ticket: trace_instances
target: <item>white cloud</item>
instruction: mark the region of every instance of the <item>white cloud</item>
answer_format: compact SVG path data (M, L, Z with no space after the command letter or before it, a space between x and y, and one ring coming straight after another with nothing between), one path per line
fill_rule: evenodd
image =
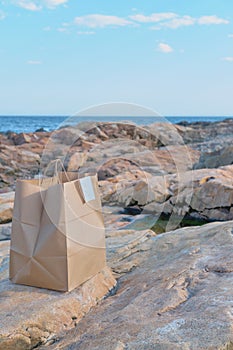
M173 29L176 29L180 27L187 26L191 26L195 24L196 22L195 18L193 18L189 16L185 16L181 17L175 18L170 21L166 22L160 24L161 26Z
M199 23L197 24L204 25L209 25L213 24L217 25L222 24L227 24L231 23L227 20L219 17L215 15L211 15L213 16L203 16L199 18L198 18L197 22Z
M57 31L62 32L67 32L68 30L68 29L64 27L61 27L57 29Z
M91 14L93 15L88 15L75 18L75 24L81 26L89 27L92 28L96 28L98 27L103 28L109 26L126 26L132 24L132 22L123 18L115 16L110 16L98 14Z
M177 17L177 14L168 12L169 13L154 13L150 15L146 16L142 14L138 14L129 16L129 18L137 22L144 23L155 23L160 22L164 20L168 20Z
M31 60L27 61L27 64L32 65L38 65L42 64L42 62L38 60Z
M169 45L165 43L159 43L158 46L158 51L162 52L163 53L169 53L173 52L173 48Z
M55 8L55 7L60 5L65 4L69 1L67 0L44 0L45 5L50 8Z
M233 34L229 34L228 36L229 38L233 38Z
M15 4L20 7L30 11L39 11L44 7L46 7L52 9L60 5L64 4L68 2L68 0L14 0Z
M155 30L159 30L165 28L176 29L182 27L192 26L196 24L203 25L212 25L227 24L231 23L227 20L219 17L215 15L209 16L203 16L198 18L192 17L188 15L181 16L175 13L169 12L167 13L155 13L147 16L140 14L129 16L132 20L142 23L156 23L158 24L150 29Z
M229 56L227 57L223 57L222 60L229 62L233 62L233 56Z
M35 2L24 0L20 1L17 1L17 5L22 8L27 10L34 11L38 11L42 9L42 6L38 5Z
M78 31L77 34L80 35L93 35L96 33L93 31Z
M4 12L0 10L0 20L6 19L5 18L6 16Z
M44 26L43 31L51 31L51 27L49 26L45 27Z

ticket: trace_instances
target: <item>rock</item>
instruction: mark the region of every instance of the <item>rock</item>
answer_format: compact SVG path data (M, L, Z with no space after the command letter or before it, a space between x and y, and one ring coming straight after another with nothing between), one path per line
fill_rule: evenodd
M116 139L124 139L133 140L137 142L137 143L147 147L151 149L161 146L161 144L160 140L158 140L157 136L152 133L144 127L140 126L137 125L132 122L126 121L119 121L118 123L114 122L106 122L108 123L101 122L97 124L99 129L106 135L108 136L108 138L113 140ZM96 131L95 134L97 134Z
M152 150L146 150L129 154L124 156L139 166L141 169L153 174L154 175L170 174L175 173L179 171L184 171L191 170L199 158L200 153L186 146L180 145L173 145L162 148L151 151Z
M125 208L137 205L145 213L154 213L156 216L161 213L169 215L173 214L181 218L187 214L197 219L210 220L233 220L233 165L230 166L223 167L216 169L202 169L190 171L185 171L174 175L156 176L135 169L130 172L126 171L105 180L99 182L103 203L119 206Z
M83 132L76 128L72 127L68 126L70 127L65 127L54 131L51 136L50 140L50 144L52 142L54 142L66 145L71 147L73 144L79 141L81 136L82 136Z
M71 155L67 163L68 163L67 168L68 171L76 171L85 163L87 156L86 152L75 152L75 153Z
M174 204L173 206L170 200L166 200L164 203L152 202L148 204L146 204L143 208L143 212L146 213L152 213L157 214L162 213L168 215L166 214L171 214L173 210Z
M232 140L233 130L233 119L227 119L217 122L198 122L190 123L186 124L186 126L182 128L182 138L185 144L190 143L193 145L193 143L199 144L203 143L205 144L211 142L212 144L212 149L219 145L223 145L224 147L224 143L227 139L230 142Z
M133 218L129 223L125 222L127 223L119 229L127 230L131 230L140 231L152 228L154 226L158 219L158 215L156 218L156 215L140 214L142 215L137 215L137 217Z
M123 171L137 168L138 170L145 171L154 175L160 175L172 173L176 173L178 171L184 171L191 170L194 164L198 162L200 156L200 152L183 145L174 145L161 148L150 149L132 140L118 139L120 140L112 139L94 146L92 144L88 154L86 164L83 166L87 168L95 166L99 174L99 178L103 180L106 178L115 176Z
M168 188L168 184L165 177L159 176L155 177L147 176L146 172L141 174L143 175L139 177L132 181L129 176L123 177L124 181L119 181L119 186L116 186L115 190L112 194L111 198L108 198L109 202L115 203L124 207L136 205L140 206L144 206L149 203L154 202L160 203L164 203L171 194ZM120 179L120 177L117 178Z
M215 176L212 177L212 179L206 181L205 183L201 184L194 189L194 193L192 198L191 205L192 209L198 211L202 211L205 209L219 208L230 207L233 205L233 177L228 179L224 176L224 170L222 170L222 173L215 171ZM233 166L232 168L232 176L233 174Z
M221 166L229 165L233 164L233 146L228 146L217 150L209 152L208 153L204 152L201 156L198 163L195 166L196 169L207 168L217 168Z
M141 214L142 210L138 205L134 205L136 206L131 206L130 208L130 206L126 208L124 208L123 213L131 215L137 215Z
M114 295L103 302L78 323L78 327L64 334L62 338L49 348L52 350L57 349L69 350L76 349L82 350L114 349L120 346L126 349L140 350L145 349L184 350L214 350L231 349L233 342L232 315L233 302L232 298L233 280L233 221L226 223L213 223L197 228L186 228L164 234L151 239L147 250L143 252L143 257L135 268L121 277L118 289ZM141 256L140 251L134 256ZM128 263L127 257L124 264Z
M1 174L0 179L3 183L3 188L4 184L14 189L16 179L21 178L30 178L37 174L39 170L40 164L40 155L37 153L42 152L42 147L38 149L39 148L33 148L34 143L32 144L25 144L20 146L16 146L2 145L0 155L0 164Z
M152 237L156 236L155 232L149 229L147 229L140 231L132 229L124 229L122 230L117 230L107 231L106 235L107 249L107 260L109 265L114 273L118 277L126 273L131 271L142 262L150 247Z
M132 172L132 170L136 171L138 167L137 167L135 163L129 160L123 159L124 158L120 158L118 159L111 159L108 161L104 163L104 165L99 167L98 172L98 179L101 181L106 179L115 177L117 175L124 173L130 169Z
M184 143L183 135L186 130L187 132L187 128L179 125L179 126L174 125L168 122L158 122L154 123L149 125L150 126L145 126L145 130L146 128L151 134L156 136L161 143L161 144L165 146L172 145L183 145Z
M1 224L0 227L0 241L7 240L9 240L11 235L11 223L7 223L9 224Z
M94 131L94 132L97 136L99 138L102 140L108 140L109 138L107 134L97 126L96 126L93 131Z
M81 142L81 146L84 151L89 151L95 147L95 143L93 142L87 141L82 139Z
M13 208L14 202L14 192L9 192L5 193L1 193L0 196L0 224L2 224L10 222L12 219Z
M47 130L46 130L42 127L35 130L36 133L41 132L47 132Z
M11 191L10 192L2 193L0 193L0 206L1 204L10 203L14 203L15 192Z
M186 213L201 219L214 220L232 220L233 218L232 214L233 200L233 166L228 166L216 169L202 169L191 172L183 173L182 180L179 184L176 182L169 187L173 195L170 200L178 215L183 215ZM168 180L172 182L175 177L172 177Z
M38 165L40 161L40 156L37 154L31 151L25 150L23 149L19 152L17 162L18 160L19 164L22 164L22 166L28 166L29 164L34 165Z
M10 222L12 219L13 207L13 203L5 203L0 205L0 224L2 224Z
M147 179L151 178L151 175L143 171L133 168L132 168L113 177L103 181L99 181L100 191L103 203L114 204L121 203L121 201L129 203L127 205L131 206L129 202L133 202L132 197L132 193L134 192L133 187L141 180L147 187ZM127 190L127 194L124 195L124 191Z
M21 145L25 143L29 143L33 141L32 140L31 136L25 133L19 133L21 134L16 134L13 138L14 144L17 145Z
M11 284L6 278L8 275L8 261L9 243L2 242L0 245L0 298L4 293L5 301L0 312L1 319L6 320L0 326L0 349L5 350L13 348L25 350L30 349L44 343L47 344L53 343L62 333L76 326L82 317L115 285L115 281L112 276L108 267L98 275L93 278L71 293L62 293L29 287ZM120 276L132 270L140 263L143 253L149 249L147 245L151 238L155 233L149 230L137 232L132 230L124 230L120 231L112 231L107 234L107 251L108 263L112 268L116 276ZM11 303L6 302L8 294L11 295ZM140 251L142 256L134 258ZM33 314L31 312L33 304Z
M99 172L100 180L117 176L119 174L129 172L135 168L139 171L148 173L154 176L162 176L192 169L193 164L197 164L202 153L201 161L205 162L199 167L231 164L231 150L233 139L233 120L227 120L216 123L198 123L179 125L172 125L168 123L156 123L144 127L128 122L97 123L87 122L76 125L63 127L56 131L52 132L41 131L33 133L19 135L14 133L0 134L0 190L6 186L14 189L15 179L20 178L31 178L38 174L39 170L47 166L51 160L59 158L64 160L66 167L71 159L70 169L75 168L77 160L75 156L71 158L74 153L87 154L87 159L81 159L82 166L80 172L84 174Z
M9 242L0 242L0 293L1 303L0 316L1 320L0 327L0 350L7 350L13 349L22 350L27 350L35 348L44 343L48 344L54 342L58 334L75 327L81 318L107 294L114 287L116 282L112 275L111 271L107 267L98 274L70 293L63 293L36 288L13 284L8 279L9 249Z
M147 129L134 125L119 123L98 124L98 127L89 130L82 138L83 140L81 146L84 148L83 142L88 143L88 150L89 152L86 164L86 168L96 166L99 172L101 168L113 167L113 162L115 162L115 172L119 173L121 165L125 162L130 161L132 166L136 166L143 171L146 166L146 171L155 174L174 173L178 167L182 166L185 170L192 169L193 163L197 162L199 158L199 151L187 147L181 142L175 145L169 146L165 149L156 135ZM177 130L173 125L162 125L165 130L169 134L171 128ZM104 131L108 139L98 136L98 130ZM104 179L104 174L101 173L99 178ZM179 135L176 130L176 136L180 139ZM114 173L110 171L110 177ZM97 139L92 138L96 135Z

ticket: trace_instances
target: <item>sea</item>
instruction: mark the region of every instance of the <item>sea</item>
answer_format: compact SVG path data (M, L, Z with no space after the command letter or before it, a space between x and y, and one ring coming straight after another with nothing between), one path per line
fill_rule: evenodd
M42 129L46 131L51 131L59 128L66 125L71 125L76 124L80 122L91 121L98 122L96 121L109 122L117 122L126 121L138 124L139 125L146 125L151 124L158 121L167 121L174 124L182 122L186 122L190 123L197 122L216 122L221 121L225 119L232 119L233 117L219 116L186 116L188 117L180 116L155 117L151 116L147 117L146 116L140 117L115 117L117 116L111 117L92 117L80 116L76 117L60 116L6 116L2 115L0 118L0 133L6 133L10 131L17 133L26 132L24 133L33 132Z

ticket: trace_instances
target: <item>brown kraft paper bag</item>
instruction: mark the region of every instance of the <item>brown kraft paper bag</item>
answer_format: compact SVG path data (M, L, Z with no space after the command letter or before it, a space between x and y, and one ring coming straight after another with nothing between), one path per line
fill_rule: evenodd
M104 268L106 264L105 233L98 187L97 176L92 176L81 179L74 179L68 182L63 172L52 178L43 178L43 183L38 180L17 180L13 216L10 255L10 280L15 283L62 291L70 291L84 282Z

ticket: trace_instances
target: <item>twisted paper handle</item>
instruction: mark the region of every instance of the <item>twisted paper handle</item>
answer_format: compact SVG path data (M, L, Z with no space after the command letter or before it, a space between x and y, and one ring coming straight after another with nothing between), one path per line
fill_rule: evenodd
M65 175L67 180L70 182L70 179L67 173L63 163L61 160L62 159L57 159L50 161L46 168L45 169L44 174L45 175L40 177L40 183L41 187L43 187L43 183L48 182L50 178L50 183L53 183L56 178L56 182L54 183L61 183L59 176L58 164L60 164L62 169L62 171ZM46 175L48 172L49 167L53 164L55 164L54 169L54 173L52 177L46 177Z

